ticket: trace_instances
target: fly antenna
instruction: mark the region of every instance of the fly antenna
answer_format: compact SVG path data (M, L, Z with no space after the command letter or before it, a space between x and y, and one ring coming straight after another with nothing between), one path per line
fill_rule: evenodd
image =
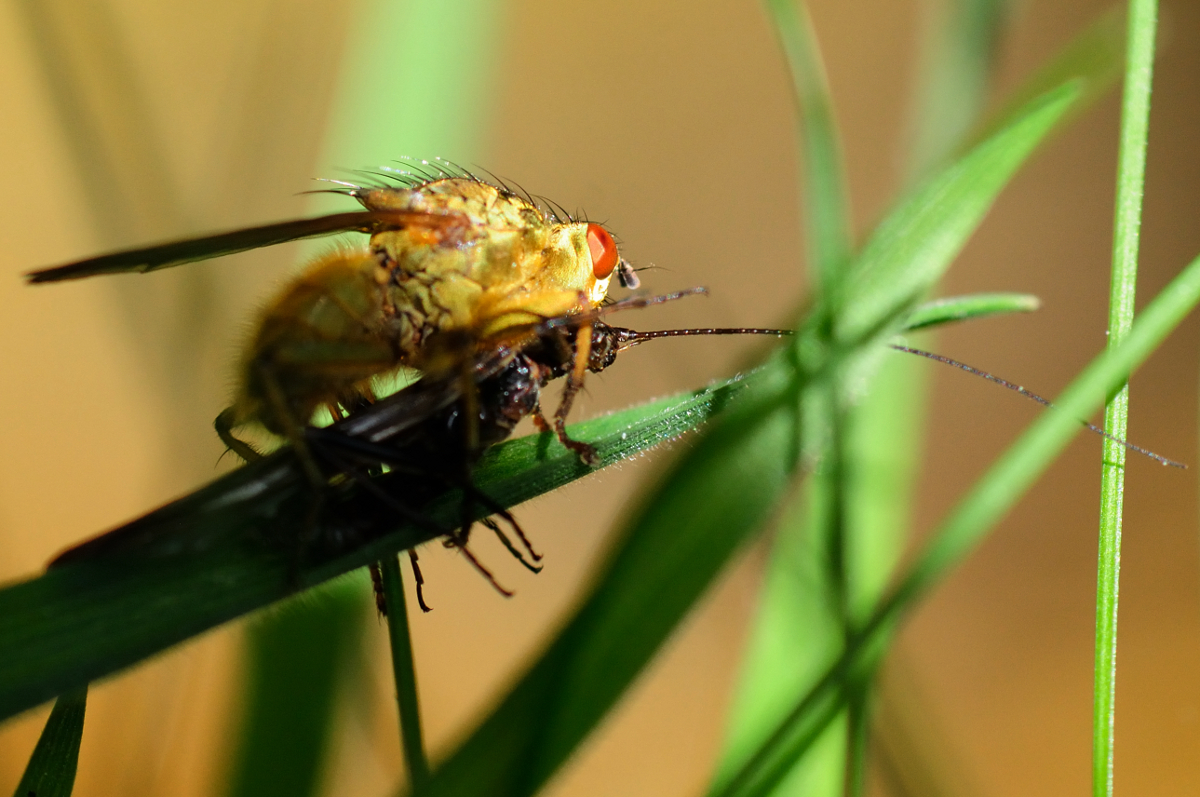
M633 296L584 312L549 318L544 320L530 331L524 341L559 328L570 327L577 328L586 323L594 322L617 311L649 307L697 295L708 295L705 287L694 287L670 293L650 296ZM613 327L620 340L619 350L623 350L649 339L664 337L722 334L754 334L780 336L793 335L792 331L786 330L751 328L717 328L664 330L644 332ZM497 349L498 357L508 357L510 347L502 346Z
M778 337L790 336L794 334L792 330L760 328L685 328L647 331L621 330L618 351L622 351L649 340L661 338L701 335L762 335Z
M1053 402L1018 385L990 373L950 358L927 351L897 344L889 344L892 349L922 357L951 366L999 385L1026 397L1048 408L1057 409ZM1129 450L1153 459L1163 465L1183 469L1188 468L1185 464L1172 460L1110 434L1090 422L1079 420L1081 424L1091 431Z

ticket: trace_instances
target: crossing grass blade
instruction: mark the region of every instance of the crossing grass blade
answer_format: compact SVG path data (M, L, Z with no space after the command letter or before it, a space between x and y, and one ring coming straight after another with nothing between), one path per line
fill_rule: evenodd
M56 701L23 775L14 793L15 797L69 797L73 789L84 724L87 690L86 685L63 694Z

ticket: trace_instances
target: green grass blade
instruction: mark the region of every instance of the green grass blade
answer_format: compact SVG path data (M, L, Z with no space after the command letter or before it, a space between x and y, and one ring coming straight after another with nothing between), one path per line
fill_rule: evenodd
M436 0L411 0L401 3L384 0L363 0L358 7L351 34L352 47L361 51L346 62L330 118L329 142L322 169L362 168L392 164L403 155L430 159L439 156L463 162L477 156L489 113L496 73L490 67L503 40L505 5L497 0L460 0L451 4ZM452 37L438 34L452 29Z
M1157 17L1157 0L1130 0L1125 79L1122 105L1108 335L1108 346L1120 346L1133 325L1139 236L1141 217ZM1093 721L1093 794L1099 797L1113 794L1117 626L1125 448L1106 438L1103 453L1097 582L1095 669ZM1122 386L1106 407L1104 425L1105 433L1121 439L1126 437L1129 406L1128 384Z
M840 270L850 256L852 249L851 219L840 142L827 79L807 8L801 0L765 0L790 71L799 117L797 127L798 159L807 174L804 183L806 227L812 269L824 290L828 291L836 282Z
M813 474L803 492L805 500L793 507L783 519L767 565L759 605L741 668L722 755L714 776L717 782L725 781L747 760L780 721L784 709L802 695L843 650L844 630L829 567L829 535L814 532L827 528L831 493L824 474ZM846 732L844 716L833 722L827 733L807 757L797 762L785 781L785 792L810 795L837 795L842 791Z
M396 690L400 736L411 792L420 792L429 778L429 765L425 753L411 638L407 610L407 602L397 556L387 556L379 564L386 605L393 673Z
M898 608L908 605L914 596L924 593L981 540L984 533L1005 514L1079 429L1078 418L1086 417L1139 365L1145 360L1200 299L1200 258L1190 263L1144 311L1123 343L1096 358L1054 403L1059 411L1044 413L991 469L946 521L927 550L891 600Z
M769 794L838 712L840 685L875 666L898 622L984 539L1080 429L1077 418L1086 417L1141 364L1200 301L1200 257L1184 269L1139 316L1124 343L1099 355L1055 401L1059 411L1043 413L978 482L941 525L911 569L875 611L854 643L823 675L777 727L771 737L739 772L712 794L722 797L746 797Z
M296 532L307 524L312 500L310 489L286 451L260 463L241 469L104 537L108 552L101 558L61 565L40 576L0 589L0 720L121 669L227 621L432 537L431 532L400 525L392 512L355 488L334 496L315 533L323 545L311 547L303 567L295 567ZM699 426L763 381L765 375L756 373L708 388L571 426L573 437L597 444L603 466L636 455ZM504 506L512 506L593 472L546 435L536 435L496 446L479 466L477 484ZM440 497L428 511L449 528L459 520L456 495ZM396 480L385 477L379 483L386 489L403 490Z
M260 618L249 634L247 680L240 737L227 794L231 797L305 797L316 794L332 732L331 717L343 672L351 668L366 611L361 584L345 580L300 598L300 605L285 606L265 618Z
M858 332L868 328L882 308L909 306L944 270L982 217L993 197L1030 150L1086 96L1082 89L1090 76L1077 69L1067 75L1064 82L1015 111L992 127L994 135L922 185L881 224L851 268L854 277L843 286L845 313L837 318L838 329ZM1031 303L1026 297L998 296L979 301L955 300L921 309L914 319L919 326L952 319L961 311L966 316L1002 310L1027 309ZM829 743L821 735L823 727L811 726L800 734L810 742ZM766 714L779 718L786 699L764 702ZM792 695L798 695L816 680L814 676L794 682ZM728 758L723 773L718 775L715 791L734 774ZM797 759L786 757L779 762L778 776L782 779ZM812 793L788 775L787 788ZM893 495L894 507L902 513L903 500ZM771 728L758 728L759 739L767 738ZM877 562L875 572L886 573L888 564ZM821 715L831 720L838 713L832 710ZM861 683L867 674L859 672L854 679ZM779 784L777 779L762 794ZM876 473L881 476L887 471L881 467ZM877 580L875 595L882 586ZM889 486L899 487L893 479Z
M987 116L966 140L967 147L993 134L998 128L1005 126L1015 113L1035 98L1068 82L1077 81L1083 96L1074 109L1075 114L1087 107L1107 91L1121 75L1125 46L1125 23L1123 11L1119 8L1114 8L1098 17L1094 22L1077 35L1048 62L1027 79Z
M924 293L943 274L990 207L996 195L1044 137L1078 101L1081 89L1073 80L1033 100L994 134L920 187L879 225L854 263L837 301L835 334L839 340L854 340L876 325L877 320L917 302Z
M996 315L1033 312L1040 308L1040 300L1035 295L1014 293L980 293L962 296L942 298L923 303L914 309L905 320L904 331L912 331L967 320L979 319Z
M69 797L73 790L85 716L87 689L86 685L58 697L15 792L13 797Z
M891 571L906 532L910 483L918 450L916 417L921 380L914 364L892 358L877 376L876 390L889 398L855 405L843 400L844 388L832 383L821 399L807 401L808 426L818 431L806 438L814 454L824 450L822 471L812 478L807 493L810 511L792 511L778 529L757 616L753 643L748 649L717 779L744 759L746 752L761 741L779 718L778 709L808 689L812 678L837 655L851 626L877 599ZM834 211L846 204L829 186L831 174L842 179L827 83L805 6L792 0L767 2L789 61L801 110L801 155L807 168L806 207L825 211L808 213L808 241L829 241L815 223L841 221L843 231L852 228L848 218L836 219ZM867 695L852 699L847 728L840 722L828 731L812 755L797 763L782 791L807 794L857 793L863 782ZM977 85L931 85L934 96L946 100L937 110L958 112L958 119L939 118L930 121L943 142L955 142L982 102L983 79ZM947 38L948 49L978 66L979 36L991 27L986 9L994 0L966 0ZM822 258L819 245L812 257L826 293L835 290L841 263ZM871 429L866 442L854 430Z

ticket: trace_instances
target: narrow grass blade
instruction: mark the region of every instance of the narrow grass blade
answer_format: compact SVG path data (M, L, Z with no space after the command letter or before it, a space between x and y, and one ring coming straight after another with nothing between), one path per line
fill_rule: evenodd
M808 273L820 296L834 291L852 254L852 222L840 141L828 82L808 8L801 0L767 0L766 4L789 67L797 109L796 129L798 158L805 178L800 183L805 224L803 234L808 246ZM777 701L780 690L788 695L797 669L804 667L801 661L792 661L786 669L758 666L758 650L750 649L744 666L754 671L757 698L769 703ZM755 711L739 711L732 716L725 760L749 739L754 743ZM808 623L805 635L814 642L828 630L839 640L843 634L840 624L843 615L836 606L829 607L834 627L827 628L819 611L802 615ZM804 544L791 538L801 532L800 522L782 526L771 559L772 567L782 560L793 563L795 552L787 550ZM763 617L790 617L792 592L765 593L759 611ZM835 740L822 748L823 756L817 770L841 772L841 751ZM806 443L814 452L831 445L840 448L841 440L825 442L823 434ZM821 413L834 410L833 402L807 400L804 405ZM841 515L823 504L820 517L831 521ZM821 392L840 392L831 385ZM822 419L813 419L812 424L825 425ZM808 651L817 652L821 646L814 644ZM829 546L830 552L840 546Z
M995 193L1034 145L1077 104L1081 91L1081 70L1076 70L1045 94L1008 115L992 127L993 137L929 180L880 225L850 269L858 275L843 288L852 299L844 300L845 313L836 319L840 329L846 320L854 321L856 313L862 313L861 326L849 325L849 330L863 329L888 302L910 303L940 275L982 217ZM994 312L1031 309L1031 297L1001 296L970 297L931 304L909 314L906 326L918 327ZM777 762L776 779L760 793L766 793L786 780L786 788L814 794L812 781L803 781L804 770L791 770L799 759L785 756ZM779 701L760 701L764 709L758 718L757 738L765 739L772 730L764 725L764 716L782 717ZM830 740L817 725L800 732L806 743L821 743L827 756ZM816 681L815 673L806 678L794 675L793 695L799 695ZM729 758L717 780L717 789L734 775ZM904 500L897 492L888 499L898 512L904 512ZM861 572L887 573L890 563L879 562L875 570L865 569ZM880 482L880 489L904 487L894 479ZM853 681L863 684L868 672L858 670ZM822 708L822 716L831 721L838 712ZM825 653L824 667L837 655L835 650ZM795 578L800 572L794 567L785 577ZM876 580L874 596L878 596L883 583ZM903 523L894 516L883 525ZM741 762L752 752L743 747ZM793 652L800 656L812 653L810 649ZM772 647L785 650L786 644L777 642ZM871 289L878 290L878 298L871 297ZM868 611L873 600L863 601ZM796 668L795 655L788 663ZM911 428L902 421L895 426ZM838 677L851 677L845 670Z
M1115 7L1095 18L1094 22L1076 36L1049 61L1028 78L983 119L981 123L965 140L966 147L991 136L1017 112L1035 98L1067 82L1077 81L1082 97L1071 113L1078 113L1108 91L1121 75L1125 45L1125 20L1122 8Z
M1130 0L1129 7L1125 80L1122 105L1108 333L1108 346L1117 347L1129 334L1134 317L1138 253L1157 18L1157 0ZM1117 625L1125 452L1125 448L1110 439L1105 439L1102 468L1097 588L1093 738L1093 794L1100 797L1113 793ZM1129 392L1127 383L1110 399L1105 412L1104 431L1119 440L1126 438L1129 407Z
M429 779L429 765L425 753L411 638L409 627L405 592L397 556L387 556L379 563L385 599L402 747L411 791L418 793Z
M982 541L1080 429L1076 417L1086 417L1141 364L1200 301L1200 257L1185 268L1139 316L1124 343L1101 354L1077 377L1055 403L1061 411L1043 413L978 482L940 526L917 561L874 612L855 641L802 698L748 763L712 794L721 797L747 797L769 794L837 713L842 684L875 666L898 622Z
M782 519L765 573L760 602L744 657L728 725L725 745L714 777L717 782L725 781L751 756L778 723L789 705L809 690L812 684L843 650L844 633L828 566L830 537L816 532L828 526L830 490L824 474L814 474L803 489L804 501L798 501ZM846 738L844 719L838 719L804 759L797 761L785 782L788 792L810 795L836 795L841 793Z
M827 78L808 8L802 0L767 0L766 5L791 72L798 113L797 128L798 159L805 177L799 184L805 212L804 236L808 244L810 274L819 296L834 293L853 251L852 221L839 135ZM804 550L804 523L798 518L781 526L768 567L779 576L769 582L761 600L760 617L774 625L803 621L811 639L826 630L838 641L844 634L846 596L827 600L823 596L818 611L794 604L797 593L787 581L787 567L796 561L797 547ZM755 695L739 700L732 716L723 761L730 761L746 744L756 744L757 702L778 703L780 694L790 694L793 681L811 659L818 667L825 662L821 645L811 645L779 670L760 648L749 648L744 666L752 681ZM842 561L833 553L841 550L842 520L841 501L845 492L829 492L832 483L828 474L810 484L810 495L821 508L813 515L831 530L819 536L831 561ZM824 780L830 772L839 773L844 769L839 739L832 739L802 778ZM810 425L820 429L829 425L827 415L842 412L838 401L805 400ZM804 438L811 451L829 450L826 460L844 462L844 439L838 436L828 440L822 433ZM824 584L819 577L830 573L822 568L815 581L798 586L802 594L819 585L840 593L847 581L838 576ZM826 399L841 392L837 385L829 385L821 391ZM819 337L826 338L829 324L820 324Z
M984 216L998 192L1046 135L1080 99L1080 89L1074 80L1049 91L1021 109L1000 130L923 185L880 224L855 261L837 302L835 334L840 341L859 338L882 318L916 302L945 271Z
M1035 295L1014 293L980 293L963 296L943 298L924 303L915 308L905 320L904 331L912 331L967 320L979 319L996 315L1033 312L1040 308L1040 300Z
M316 528L316 539L301 566L296 565L296 531L311 521L312 492L288 451L241 469L97 540L91 549L92 559L64 563L37 577L0 588L0 720L121 669L220 624L398 551L430 540L432 533L399 523L392 511L354 487L336 495ZM572 426L572 436L597 445L603 467L647 450L699 426L764 381L764 374L758 373ZM536 435L497 446L477 470L478 486L504 506L512 506L593 472L546 435ZM450 494L431 499L430 516L449 527L459 521L457 496ZM403 491L400 479L385 477L378 481L382 488Z
M14 797L69 797L73 789L84 724L87 690L86 685L59 696L53 708L24 773L14 793Z
M778 530L759 607L754 636L745 661L726 748L716 778L736 767L779 719L779 709L810 687L813 677L838 655L852 624L874 603L888 578L905 535L910 483L918 445L915 417L921 380L913 364L893 359L878 373L875 395L888 397L858 405L844 400L845 388L837 384L805 403L810 449L824 452L821 471L813 477L806 492L810 509L790 512ZM787 54L801 110L801 153L807 167L806 206L824 213L808 212L808 240L817 242L813 258L825 292L836 290L839 263L821 259L821 242L830 240L816 224L829 221L841 202L843 230L851 229L844 201L829 188L831 174L841 177L828 88L805 6L792 0L767 2ZM847 737L839 721L790 775L783 792L810 794L856 793L863 781L867 695L852 700ZM926 98L944 99L925 131L936 131L940 156L958 139L982 101L983 79L931 86ZM969 0L954 7L962 12L950 27L943 53L965 56L956 66L982 66L980 38L989 39L995 2ZM983 78L985 64L970 76ZM869 428L867 441L857 433ZM841 783L847 773L853 782Z

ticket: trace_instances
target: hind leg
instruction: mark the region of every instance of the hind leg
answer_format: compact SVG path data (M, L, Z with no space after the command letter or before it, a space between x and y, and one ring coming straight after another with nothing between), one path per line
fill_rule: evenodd
M214 427L218 436L227 448L247 463L257 461L263 458L263 454L248 443L236 437L231 431L238 425L236 421L235 408L231 406L220 413L214 421Z

